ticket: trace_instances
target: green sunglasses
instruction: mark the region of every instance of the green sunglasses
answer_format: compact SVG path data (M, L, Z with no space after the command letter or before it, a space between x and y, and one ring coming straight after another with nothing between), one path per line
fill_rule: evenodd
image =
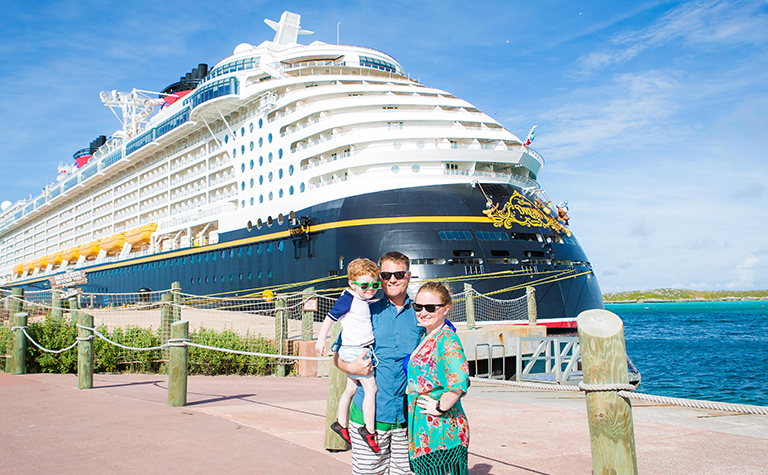
M358 285L363 290L367 290L370 286L370 288L375 290L380 288L381 286L381 282L373 282L371 283L367 282L363 282L351 281L354 283Z

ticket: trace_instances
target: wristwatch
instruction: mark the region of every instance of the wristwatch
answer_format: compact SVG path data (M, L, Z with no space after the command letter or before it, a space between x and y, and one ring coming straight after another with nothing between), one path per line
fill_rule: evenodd
M438 413L443 414L447 412L449 410L442 410L440 406L440 400L438 399L436 403L436 404L435 408Z

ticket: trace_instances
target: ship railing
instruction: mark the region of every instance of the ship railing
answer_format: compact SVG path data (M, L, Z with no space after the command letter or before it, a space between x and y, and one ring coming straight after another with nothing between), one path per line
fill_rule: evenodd
M311 161L301 167L302 170L306 170L317 166L351 156L352 155L351 151L339 154L334 155L315 161Z
M280 64L277 69L286 71L289 70L308 67L321 66L343 66L346 64L345 61L306 61L308 62L303 62L291 64Z
M281 133L281 137L284 137L302 129L306 128L310 126L318 123L322 119L318 118L316 118L306 123L304 123L296 127L291 128L286 130L285 132Z

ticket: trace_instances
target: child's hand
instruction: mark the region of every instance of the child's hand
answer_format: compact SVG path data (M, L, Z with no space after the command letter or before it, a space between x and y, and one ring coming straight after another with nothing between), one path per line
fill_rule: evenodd
M322 355L323 357L326 353L326 348L325 341L319 339L316 343L315 348L318 354Z

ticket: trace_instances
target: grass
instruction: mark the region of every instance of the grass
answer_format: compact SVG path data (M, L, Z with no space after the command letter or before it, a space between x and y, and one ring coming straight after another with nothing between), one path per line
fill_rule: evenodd
M669 301L692 300L712 300L735 299L763 299L768 298L768 290L740 291L729 291L721 290L703 291L683 289L666 288L640 291L638 290L609 293L604 294L603 298L606 303L643 300L644 301Z

